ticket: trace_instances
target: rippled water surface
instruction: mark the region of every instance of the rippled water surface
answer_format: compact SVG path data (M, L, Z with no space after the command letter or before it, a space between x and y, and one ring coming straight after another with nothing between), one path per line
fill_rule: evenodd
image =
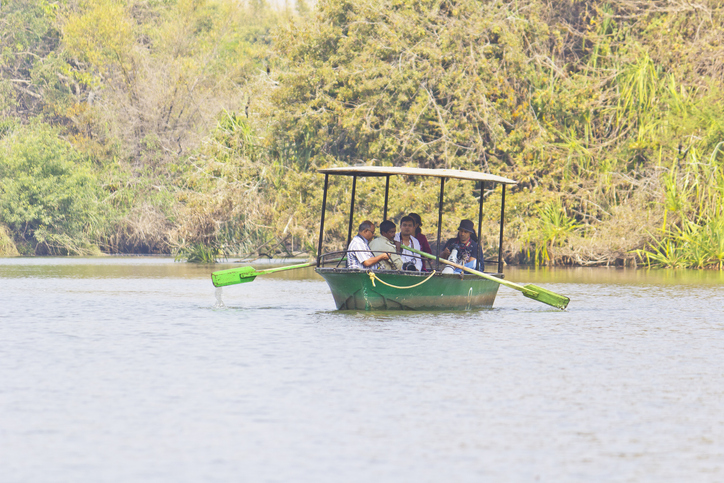
M209 279L210 268L151 258L50 259L0 259L0 481L5 482L144 482L271 481L275 482L478 481L724 481L724 276L718 273L583 269L548 271L508 270L510 280L535 283L571 297L569 309L562 313L501 287L494 309L459 313L391 313L337 312L325 283L310 270L258 277L254 282L224 288L221 308Z

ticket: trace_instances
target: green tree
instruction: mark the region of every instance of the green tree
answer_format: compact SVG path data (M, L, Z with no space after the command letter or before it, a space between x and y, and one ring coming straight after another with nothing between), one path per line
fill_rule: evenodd
M55 24L57 5L46 0L6 0L0 3L0 116L6 117L11 116L27 121L32 117L41 114L53 96L49 96L51 90L58 88L62 83L54 73L51 78L42 74L51 66L58 67L64 64L56 57L57 49L60 43L60 33Z
M315 165L338 161L352 163L373 161L384 164L413 164L424 167L444 167L500 169L502 163L513 167L540 134L527 101L532 67L528 62L532 48L528 40L547 36L548 27L540 20L535 2L505 3L468 0L456 2L424 1L377 1L320 1L317 16L304 23L292 22L279 36L277 48L290 64L275 95L280 108L279 125L280 144L294 146L294 162L304 165L310 157Z
M102 194L99 181L90 164L66 142L59 138L56 130L38 122L26 127L17 127L6 132L0 140L0 222L10 228L23 251L38 254L81 254L98 252L97 244L103 234L107 213L101 201Z
M64 9L62 26L64 51L77 67L76 77L84 79L86 95L78 100L75 112L82 113L90 110L87 130L79 129L82 143L99 142L106 146L114 146L120 158L139 168L148 166L158 168L192 151L213 128L217 117L222 110L249 111L254 92L252 79L262 72L271 25L275 22L274 14L262 4L248 5L234 1L184 0L161 5L156 2L117 2L109 0L96 0L77 7Z

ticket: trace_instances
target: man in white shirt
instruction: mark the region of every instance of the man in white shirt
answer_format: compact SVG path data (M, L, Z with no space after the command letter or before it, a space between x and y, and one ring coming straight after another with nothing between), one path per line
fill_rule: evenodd
M403 265L400 255L397 252L397 248L394 243L396 231L396 225L391 221L387 220L380 223L380 235L370 242L369 245L374 255L385 253L389 255L388 261L379 261L379 268L385 270L401 270Z
M414 220L408 216L404 216L400 222L400 233L395 235L395 240L398 250L404 245L420 250L420 243L413 235L415 229ZM408 250L402 249L401 256L403 264L403 269L408 270L414 270L421 271L423 267L422 259L419 256Z
M377 256L373 256L368 243L374 237L375 225L369 221L363 221L359 227L358 234L352 240L348 248L347 257L347 268L352 269L377 269L377 265L380 260L389 260L389 256L386 252Z

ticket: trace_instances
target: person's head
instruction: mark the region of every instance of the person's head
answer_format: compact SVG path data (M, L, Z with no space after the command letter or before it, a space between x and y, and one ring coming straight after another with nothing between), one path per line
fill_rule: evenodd
M474 235L474 223L470 220L465 219L460 222L458 229L458 237L461 242L466 243L470 238L473 233Z
M404 216L400 221L400 231L402 235L406 236L410 236L414 235L415 228L414 219L408 216Z
M373 239L375 230L375 226L370 220L366 220L361 223L359 227L358 234L364 238L369 241Z
M413 220L415 227L415 232L417 233L421 232L422 221L420 215L416 213L409 213L407 216L413 219Z
M393 240L396 232L396 226L394 222L388 220L384 220L379 226L380 230L380 234L386 238L391 241Z

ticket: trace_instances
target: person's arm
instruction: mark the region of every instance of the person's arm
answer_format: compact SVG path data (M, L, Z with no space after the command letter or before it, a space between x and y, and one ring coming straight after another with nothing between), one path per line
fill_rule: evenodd
M479 246L476 242L472 241L473 244L467 260L466 263L475 262L476 262L479 248L477 247Z
M402 267L402 262L401 258L399 254L398 247L392 239L387 245L387 252L389 256L389 262L393 270L400 270Z
M421 250L427 253L432 254L431 248L427 239L424 235L421 235L419 239L420 244L421 246Z
M476 266L478 270L483 271L484 271L484 267L485 263L484 256L482 249L482 244L478 241L477 248L477 252L476 250L478 263Z
M385 253L383 253L383 254L369 258L361 263L364 267L368 267L373 265L381 261L382 260L388 260L389 258L389 254Z
M470 253L469 261L477 261L477 260L480 255L480 244L477 242L473 241L473 245L472 249Z
M448 240L443 250L440 254L440 258L446 259L449 257L450 253L449 245L451 244L451 240Z
M403 263L401 257L398 253L392 253L394 254L390 254L390 262L392 263L395 270L401 270Z
M415 267L416 265L417 270L422 271L424 268L424 260L421 256L417 255L414 259ZM420 241L413 237L411 239L411 243L413 247L417 250L421 250L421 246Z

